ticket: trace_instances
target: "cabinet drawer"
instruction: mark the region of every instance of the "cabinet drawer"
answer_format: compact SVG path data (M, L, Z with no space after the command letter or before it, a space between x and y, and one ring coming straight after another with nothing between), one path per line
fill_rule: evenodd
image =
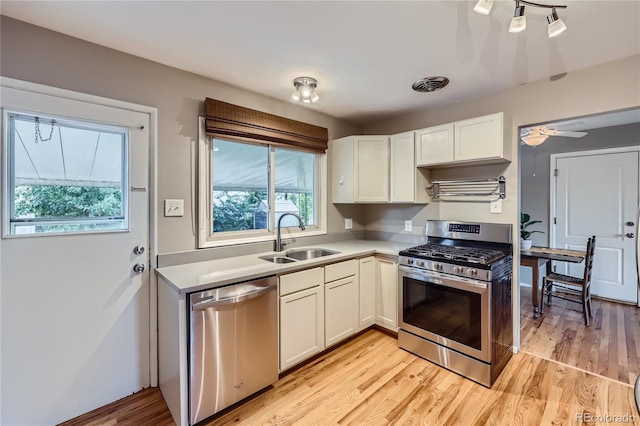
M279 295L282 296L321 285L324 283L324 272L322 267L306 270L289 274L283 275L279 277L280 284L279 291Z
M357 259L352 260L346 261L325 266L325 282L329 282L333 281L350 276L356 275L358 267Z

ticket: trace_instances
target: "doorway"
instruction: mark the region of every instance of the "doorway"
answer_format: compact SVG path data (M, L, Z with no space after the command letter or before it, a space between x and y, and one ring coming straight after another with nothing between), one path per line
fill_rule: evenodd
M3 127L3 237L1 241L2 389L2 424L56 424L150 386L150 313L150 252L149 157L154 109L3 78L1 90Z
M638 211L638 176L640 147L605 149L551 155L551 167L554 171L551 181L551 215L554 219L550 229L550 246L585 251L587 237L596 234L597 242L591 292L593 296L634 304L638 304L638 280L636 260L636 242ZM582 274L582 265L559 262L555 266L557 272L577 276Z
M594 316L591 327L584 326L580 305L555 299L550 307L545 307L545 314L540 320L534 320L531 302L531 272L529 268L520 268L521 350L543 358L549 359L630 384L640 371L640 364L633 348L638 346L635 336L640 336L640 316L635 305L611 302L603 299L594 299ZM545 126L569 133L569 135L547 135L542 144L536 146L520 145L521 211L542 222L530 227L543 232L532 235L534 246L558 247L583 250L588 236L596 232L584 230L584 243L576 232L575 240L561 242L557 235L567 232L553 225L554 217L558 220L555 205L560 205L550 188L556 188L554 172L557 163L551 161L552 156L560 161L560 169L569 164L561 158L583 157L600 158L588 155L589 150L593 153L614 152L616 147L621 152L633 152L637 155L640 132L640 109L631 110L536 125L531 127ZM594 216L599 217L598 209L592 206L596 203L610 203L601 195L600 183L591 182L590 190L580 189L582 195L590 197L588 205L574 204L569 213L570 226L572 230L582 221L589 223ZM596 179L605 172L599 169L603 163L595 161L585 180ZM566 270L560 262L554 262L558 272L579 276L582 268ZM567 188L576 182L577 175L573 175L570 184L560 181ZM604 257L597 252L594 267L598 267L598 259ZM635 268L635 247L630 261ZM578 221L572 217L579 206ZM637 163L635 173L628 179L637 179ZM587 202L586 197L579 198L579 203ZM633 210L637 216L637 197ZM604 243L596 245L608 251ZM616 233L622 235L624 227ZM616 194L606 193L611 197Z

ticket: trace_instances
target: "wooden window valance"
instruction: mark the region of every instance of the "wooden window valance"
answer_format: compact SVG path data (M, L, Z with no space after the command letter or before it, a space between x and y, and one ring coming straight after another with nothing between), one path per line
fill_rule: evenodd
M206 118L205 123L205 128L207 135L216 138L231 140L238 140L272 144L324 153L327 149L328 130L325 128L289 119L271 114L227 103L217 100L206 98L205 103Z

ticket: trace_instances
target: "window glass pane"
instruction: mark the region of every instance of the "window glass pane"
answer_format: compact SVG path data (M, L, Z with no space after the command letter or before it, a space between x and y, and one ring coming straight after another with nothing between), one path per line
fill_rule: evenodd
M11 180L10 192L11 208L11 230L13 234L51 233L117 229L126 229L126 178L123 172L126 168L127 136L126 129L19 114L9 114L9 141Z
M312 226L316 224L315 211L315 174L316 155L312 153L275 148L275 191L276 195L275 206L275 217L276 223L281 215L286 212L292 212L298 214L306 225ZM297 226L298 222L294 217L288 216L282 219L282 226Z
M269 148L265 146L247 144L214 139L212 145L213 207L213 232L223 232L262 229L268 229L269 212L268 208L269 178Z

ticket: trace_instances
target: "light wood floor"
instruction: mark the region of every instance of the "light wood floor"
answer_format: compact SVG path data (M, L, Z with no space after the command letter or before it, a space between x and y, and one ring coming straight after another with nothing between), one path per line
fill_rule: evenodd
M279 380L271 389L245 404L211 421L210 426L227 424L250 425L276 424L281 425L375 425L398 424L449 425L512 425L579 424L577 414L606 415L635 415L635 425L640 425L640 414L636 411L632 386L611 380L524 352L515 355L492 388L488 389L398 348L396 339L375 330L369 330L346 344ZM83 422L71 422L67 424L144 424L163 425L172 423L160 419L157 405L149 409L149 422L132 422L126 414L104 406L102 416L87 417ZM145 390L148 394L157 398L158 390Z
M536 356L566 364L629 384L633 384L640 373L640 309L634 306L615 303L592 298L592 310L593 316L590 327L585 326L580 305L559 299L553 299L551 306L545 306L545 314L539 319L534 321L531 302L531 288L521 287L521 336L522 350Z

